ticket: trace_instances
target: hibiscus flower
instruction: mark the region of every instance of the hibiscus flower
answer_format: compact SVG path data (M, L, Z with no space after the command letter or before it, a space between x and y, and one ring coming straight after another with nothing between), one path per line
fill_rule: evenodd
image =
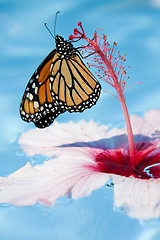
M79 38L83 38L88 41L89 45L84 48L92 58L90 66L98 68L98 77L103 79L115 89L117 95L113 95L120 101L123 110L126 125L126 129L110 128L106 126L99 126L93 121L88 123L84 121L77 123L72 122L61 124L55 122L54 125L44 129L33 129L21 135L19 143L24 152L29 156L40 154L47 156L51 159L43 162L43 164L33 166L29 163L9 176L0 178L0 202L12 204L17 206L28 205L32 205L38 202L43 205L50 206L54 204L57 198L64 196L70 196L74 199L88 195L94 190L106 184L111 181L110 186L114 184L114 203L116 207L121 207L126 211L129 216L140 219L146 219L155 218L160 216L160 124L159 120L160 116L160 110L151 110L144 115L144 119L135 115L130 119L123 92L126 88L126 76L127 72L123 65L125 58L119 55L115 57L115 42L111 48L105 35L96 31L93 40L87 38L80 22L78 25L81 29L81 32L76 29L69 39Z
M128 158L128 147L125 129L109 128L105 126L99 126L93 121L88 123L84 121L77 123L72 122L61 124L57 122L53 125L45 129L32 129L27 132L22 134L19 140L19 144L29 157L39 154L43 154L51 159L43 162L43 164L33 166L29 163L9 176L0 178L0 203L7 203L18 206L27 205L32 205L38 202L46 206L50 206L54 204L57 198L66 195L75 199L89 195L92 191L106 184L111 179L114 186L114 203L116 207L121 207L126 211L129 216L140 219L148 219L160 216L160 181L158 160L160 152L159 145L159 137L160 125L158 120L160 117L160 110L151 110L144 115L144 119L135 115L130 118L133 126L135 136L137 155L137 164L133 172ZM156 124L152 125L155 119L157 119Z

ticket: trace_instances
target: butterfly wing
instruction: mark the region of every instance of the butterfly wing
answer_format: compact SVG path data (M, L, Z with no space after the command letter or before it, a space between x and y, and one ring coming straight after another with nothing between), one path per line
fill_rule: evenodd
M82 61L79 55L75 53L71 58L65 58L61 59L60 54L51 68L51 73L50 84L51 94L53 99L58 99L62 107L70 112L81 112L88 108L91 108L97 101L100 95L101 90L101 86L99 83Z
M50 79L51 65L53 61L57 61L55 60L57 56L57 50L53 50L44 60L37 69L32 76L27 86L23 97L22 100L20 108L20 114L23 120L28 122L32 121L37 127L42 128L43 128L50 125L59 114L65 111L65 107L64 109L60 107L58 101L53 99L51 95L49 80Z
M50 125L58 115L66 111L73 112L83 112L85 109L90 108L96 103L100 95L101 87L99 83L89 70L84 64L79 55L75 53L70 57L68 58L57 52L57 50L53 50L45 59L40 65L34 73L31 78L27 86L21 103L20 112L22 119L28 122L32 121L36 126L40 128L44 128Z

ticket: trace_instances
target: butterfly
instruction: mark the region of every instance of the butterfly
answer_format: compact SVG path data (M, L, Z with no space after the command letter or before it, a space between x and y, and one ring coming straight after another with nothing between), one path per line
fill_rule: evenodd
M80 54L77 48L74 47L70 40L66 41L62 36L56 35L55 39L56 49L50 52L48 56L46 57L33 74L26 88L21 102L20 109L20 114L22 119L27 122L32 122L39 128L44 128L50 125L55 119L59 115L67 111L71 113L76 112L82 112L86 109L90 108L95 105L100 95L101 90L101 86L100 84L93 75L83 62Z

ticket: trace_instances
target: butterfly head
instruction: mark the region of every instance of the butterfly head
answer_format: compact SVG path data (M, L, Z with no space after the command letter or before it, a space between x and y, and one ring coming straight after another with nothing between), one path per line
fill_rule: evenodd
M65 41L64 38L58 35L56 35L55 40L57 52L60 53L62 58L64 58L62 57L68 58L72 57L75 52L76 52L76 48L74 48L72 43L68 41Z

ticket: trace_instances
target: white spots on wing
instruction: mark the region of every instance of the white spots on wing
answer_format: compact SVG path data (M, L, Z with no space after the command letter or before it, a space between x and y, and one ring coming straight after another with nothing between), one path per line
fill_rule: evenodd
M23 111L20 112L22 113L20 114L25 115L25 112Z
M32 85L33 90L36 86L35 81Z
M33 99L33 95L32 94L28 92L26 96L31 102Z
M34 108L38 108L39 107L39 103L37 101L34 101L33 105L34 103Z
M54 79L51 75L50 80L52 83L54 80Z
M33 83L34 79L33 78L30 80L30 84Z
M39 93L38 92L38 87L35 87L35 94Z

